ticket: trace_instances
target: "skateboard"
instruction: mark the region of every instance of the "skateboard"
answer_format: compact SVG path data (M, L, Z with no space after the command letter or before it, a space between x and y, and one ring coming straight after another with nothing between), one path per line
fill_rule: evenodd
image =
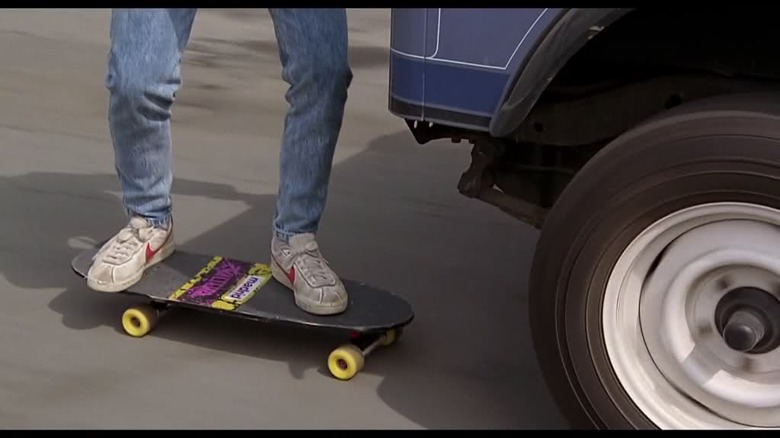
M134 337L142 337L149 333L167 311L177 306L268 323L287 324L344 331L349 334L349 341L335 349L328 355L327 364L330 372L336 379L349 380L364 368L366 357L377 348L389 346L397 341L403 330L415 317L410 304L395 294L358 282L342 279L349 296L349 306L342 314L322 316L309 314L296 306L292 291L275 280L268 265L223 257L176 250L170 257L146 270L141 280L121 293L146 297L150 302L125 309L121 319L122 327L127 334ZM100 246L83 251L72 260L71 267L78 276L85 277Z

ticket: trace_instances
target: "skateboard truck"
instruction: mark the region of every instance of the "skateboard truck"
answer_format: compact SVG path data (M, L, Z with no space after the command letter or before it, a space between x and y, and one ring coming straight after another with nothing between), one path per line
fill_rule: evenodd
M402 333L402 329L392 329L378 335L371 335L358 333L353 338L352 342L341 346L332 351L328 358L328 368L332 375L338 379L343 380L348 380L352 378L363 369L365 362L365 358L377 348L389 346L396 342Z

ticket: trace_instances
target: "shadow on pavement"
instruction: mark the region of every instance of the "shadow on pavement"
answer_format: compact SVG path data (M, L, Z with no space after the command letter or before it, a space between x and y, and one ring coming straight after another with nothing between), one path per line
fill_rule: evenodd
M527 332L525 285L536 233L489 207L461 197L454 188L469 151L452 152L456 146L432 145L421 150L406 132L376 139L368 149L334 167L329 204L318 236L323 250L340 275L374 284L404 296L415 308L416 318L397 345L370 355L363 373L383 376L377 393L390 407L424 428L562 428L564 424L541 381ZM0 201L4 207L4 227L0 228L0 268L9 282L29 290L55 288L64 290L49 303L52 310L62 315L62 324L70 330L87 330L101 326L114 326L121 337L120 316L127 305L140 299L127 296L93 293L70 270L69 262L87 242L104 240L126 222L116 194L118 187L113 174L80 175L51 173L32 173L0 179ZM178 310L167 315L151 336L216 350L288 363L292 378L301 378L307 369L324 369L324 359L339 339L312 330L283 328L191 311ZM248 210L187 242L178 241L180 249L267 262L274 196L239 193L232 186L177 178L174 184L175 197L185 195L244 202ZM197 222L197 216L178 219Z

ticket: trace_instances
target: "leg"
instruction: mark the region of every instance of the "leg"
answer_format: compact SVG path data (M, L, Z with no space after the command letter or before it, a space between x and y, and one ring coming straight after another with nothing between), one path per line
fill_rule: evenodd
M130 215L144 217L155 225L163 225L169 218L171 207L170 192L172 183L170 117L175 94L181 85L180 61L188 40L196 9L117 9L112 11L111 26L111 45L106 86L110 92L109 111L109 125L114 147L116 168L123 195L123 204Z
M272 245L272 268L276 279L293 289L298 306L311 313L322 314L340 313L347 308L347 295L343 285L319 251L314 237L325 207L333 157L340 130L352 74L348 62L348 42L346 13L345 9L272 9L271 13L279 46L283 79L291 85L285 97L290 105L285 122L280 158L280 184L274 221L274 237Z
M325 206L333 157L341 126L348 89L352 76L347 57L348 47L346 13L344 9L272 9L271 13L279 46L283 79L291 85L285 97L290 105L285 121L280 158L280 182L274 226L277 236L285 241L294 234L315 233Z
M170 192L172 184L170 118L174 97L181 84L180 60L188 40L196 9L117 9L112 11L111 24L111 39L106 86L110 92L109 109L109 125L115 153L115 165L123 196L123 205L131 218L129 224L105 244L98 253L87 276L87 284L94 290L112 292L127 289L140 279L145 269L163 260L174 251Z

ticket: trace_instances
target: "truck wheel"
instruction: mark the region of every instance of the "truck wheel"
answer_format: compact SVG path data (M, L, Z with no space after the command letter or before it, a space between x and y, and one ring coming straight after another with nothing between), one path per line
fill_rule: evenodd
M771 94L725 96L692 103L661 114L610 143L580 171L551 211L539 239L530 284L530 321L534 343L546 381L563 414L578 428L644 429L780 428L780 231L780 96Z

